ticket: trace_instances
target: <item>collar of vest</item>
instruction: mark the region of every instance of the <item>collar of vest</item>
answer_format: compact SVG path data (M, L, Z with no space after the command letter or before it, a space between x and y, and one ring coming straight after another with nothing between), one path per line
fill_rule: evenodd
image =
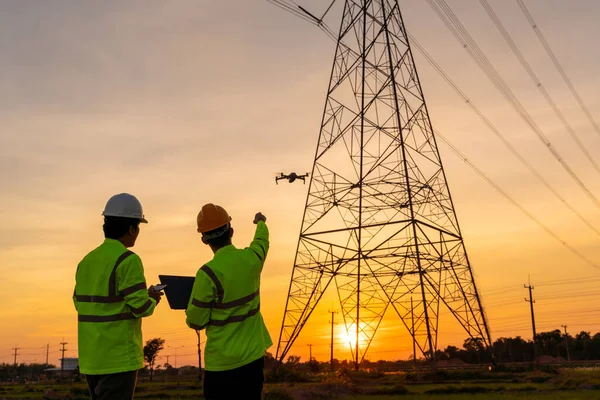
M225 246L217 250L214 255L215 256L219 255L224 254L233 250L236 250L235 246L232 244Z
M116 245L120 246L123 250L127 250L125 246L118 240L115 239L105 238L103 244Z

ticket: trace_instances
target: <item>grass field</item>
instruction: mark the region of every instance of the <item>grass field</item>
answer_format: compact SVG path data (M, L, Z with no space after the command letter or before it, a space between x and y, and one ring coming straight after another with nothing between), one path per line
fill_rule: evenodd
M558 371L502 372L479 372L467 371L384 374L378 373L342 371L335 374L322 374L304 375L300 380L297 375L293 381L267 383L265 387L265 400L300 400L323 399L358 400L374 399L378 400L411 399L419 400L436 399L458 400L463 399L485 400L508 399L574 400L600 399L600 370L592 369L567 369ZM73 400L88 399L87 386L82 382L67 382L63 383L42 382L25 384L0 384L0 399L48 399L52 400L65 399ZM169 399L202 399L202 386L191 378L178 377L175 382L171 376L171 382L165 382L164 378L159 378L153 382L140 381L136 393L136 398L148 400Z
M555 392L533 393L512 393L482 394L467 394L445 395L411 395L379 396L375 398L378 400L442 400L465 400L469 399L478 400L497 400L520 399L560 400L583 400L600 399L600 393L589 391L571 391L567 392ZM367 396L354 396L350 397L345 397L344 400L366 400L374 398Z

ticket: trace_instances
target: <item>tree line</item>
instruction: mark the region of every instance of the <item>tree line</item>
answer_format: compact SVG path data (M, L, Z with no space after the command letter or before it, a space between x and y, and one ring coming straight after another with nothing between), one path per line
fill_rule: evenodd
M492 343L491 353L482 348L480 339L466 339L461 349L454 346L448 346L443 350L437 352L436 357L441 360L459 359L467 363L490 362L492 353L498 363L531 362L535 360L535 355L557 358L574 361L600 360L600 333L592 334L586 331L582 331L574 335L569 334L565 335L560 329L538 333L534 344L533 340L524 339L520 336L512 337L500 337Z
M0 381L7 381L19 379L20 380L31 379L35 379L41 375L45 374L45 370L49 368L55 368L55 365L48 364L34 363L28 364L22 363L15 365L11 363L2 363L0 366Z
M491 349L486 349L481 339L468 338L463 343L462 347L451 345L442 350L437 350L435 354L436 361L456 361L468 364L487 364L492 363L492 356L497 364L529 362L534 362L536 358L544 356L574 361L600 360L600 332L593 335L589 332L583 331L574 335L566 335L558 329L552 331L537 333L535 347L533 340L523 338L519 336L513 337L500 337L492 343ZM303 362L299 356L290 355L284 364L293 369L311 370L316 372L329 370L331 366L328 361L307 360ZM415 364L412 356L406 360L391 361L383 360L363 360L360 367L366 369L385 369L408 368ZM334 369L350 369L354 367L351 361L334 359ZM267 353L266 366L275 366L277 362L270 353ZM422 357L416 361L422 366L428 365Z
M480 339L469 338L465 340L461 348L451 345L442 350L438 350L435 355L436 360L459 360L467 364L492 363L492 354L498 364L508 363L531 362L535 361L535 357L546 356L574 361L600 360L600 332L593 335L589 332L582 331L574 335L562 333L558 328L552 331L537 333L535 346L533 340L525 339L519 336L513 337L500 337L494 341L490 350L484 348ZM24 378L44 375L46 369L55 367L54 365L38 364L17 364L1 363L0 368L0 381L13 380L16 376ZM155 362L158 355L164 348L165 340L160 338L155 338L147 341L144 347L144 356L151 378L155 369ZM302 364L313 370L324 370L330 367L329 362L318 362L313 359L302 363L300 357L291 355L285 364L291 367L296 367ZM387 366L403 367L412 364L412 359L407 360L393 361L380 360L376 361L366 360L360 365L364 368L375 368ZM352 361L334 359L334 369L352 368ZM277 362L270 353L266 353L266 368L274 367ZM173 367L165 364L167 370Z

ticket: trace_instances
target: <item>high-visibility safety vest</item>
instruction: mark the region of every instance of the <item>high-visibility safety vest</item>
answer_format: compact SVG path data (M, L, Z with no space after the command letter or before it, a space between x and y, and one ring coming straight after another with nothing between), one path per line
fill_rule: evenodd
M237 368L263 357L272 342L260 312L260 277L269 246L269 234L266 224L259 220L253 241L247 249L237 249L232 245L225 246L217 251L212 259L197 272L186 314L188 327L198 330L206 329L205 369L209 371L223 371Z
M103 244L91 252L79 263L76 274L76 281L73 299L78 315L78 347L80 373L93 375L108 374L138 370L143 368L144 360L142 342L141 318L152 314L157 302L148 296L143 267L139 256L128 250L121 242L111 239L106 239Z

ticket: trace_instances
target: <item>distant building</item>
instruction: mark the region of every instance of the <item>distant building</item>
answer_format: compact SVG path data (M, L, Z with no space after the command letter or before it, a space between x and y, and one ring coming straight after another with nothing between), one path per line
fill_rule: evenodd
M196 366L186 365L185 366L179 367L177 370L177 374L180 375L186 375L190 374L197 373L198 370Z
M57 368L49 368L45 370L50 376L54 376L63 374L70 376L78 373L79 369L79 362L78 358L66 358L60 359L61 363L61 367Z

